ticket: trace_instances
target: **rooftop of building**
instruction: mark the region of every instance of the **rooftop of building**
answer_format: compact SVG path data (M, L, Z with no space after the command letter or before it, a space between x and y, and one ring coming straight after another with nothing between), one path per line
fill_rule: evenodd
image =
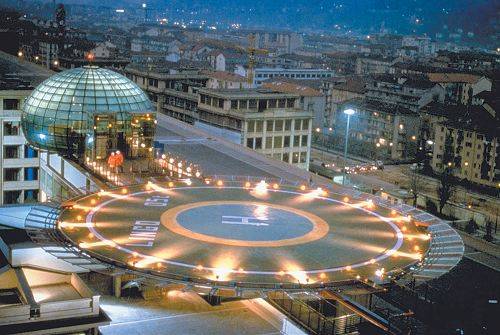
M499 118L493 115L481 105L474 105L468 107L464 113L455 114L447 120L442 123L449 128L459 129L471 132L472 131L485 135L491 140L491 138L500 136L500 122Z
M492 91L484 91L476 95L475 98L483 99L483 103L488 105L492 108L497 112L500 112L500 94L499 90L494 87Z
M437 72L453 72L453 70L451 69L444 68L430 65L427 63L425 63L417 61L398 61L392 65L392 67L398 69L424 73Z
M366 85L368 81L368 78L364 76L348 76L343 79L345 80L339 81L338 79L334 82L338 83L332 88L336 90L351 92L354 93L362 94L366 93Z
M286 67L270 67L266 65L262 66L264 67L259 67L255 68L255 71L264 72L279 72L283 71L284 72L329 72L333 73L333 70L326 69L320 68L306 68Z
M381 82L393 84L408 87L422 89L428 89L433 87L437 84L431 81L430 81L428 77L424 75L414 75L408 76L402 75L380 74L370 76L373 82Z
M428 73L428 77L431 82L438 83L463 83L474 84L478 82L483 76L467 73L447 73L441 72L439 73Z
M204 70L209 70L210 66L207 62L193 61L181 59L177 62L163 61L159 62L141 63L131 63L126 66L125 72L133 73L143 75L147 75L151 77L158 77L158 79L165 78L169 75L177 75L182 74L197 75L208 78L205 74L200 73Z
M241 99L248 99L269 98L273 98L277 99L282 98L296 98L300 97L296 94L289 93L285 93L270 89L262 88L240 89L218 89L200 88L199 91L200 94L207 94L213 96L219 97L225 99L230 99L234 98Z
M235 73L224 71L202 71L203 74L205 74L210 78L211 78L224 81L241 82L246 82L248 79L245 77Z
M0 72L0 90L32 90L33 88L29 81L24 80L20 78L13 74L8 74L2 75Z
M381 112L386 114L397 115L417 115L416 113L409 109L401 106L397 104L392 104L379 100L363 98L355 98L357 99L352 99L344 103L344 105L351 107L357 110L365 110L371 112Z
M472 61L480 60L485 61L496 61L496 62L500 61L500 56L496 54L488 53L477 51L471 50L467 50L456 52L444 50L440 50L438 53L438 57L445 57L453 61L458 61L462 60L467 61L467 60Z
M421 109L423 113L435 116L448 118L454 115L459 114L465 113L466 106L459 104L451 104L434 101L428 104Z
M289 53L287 54L283 54L276 57L286 59L298 61L315 64L323 64L324 62L321 58L317 57L302 55L297 54L293 53Z
M375 54L364 54L362 55L358 55L358 59L365 59L382 62L389 63L391 63L398 59L394 56L386 56Z
M19 78L23 81L28 81L31 85L36 86L44 80L53 74L53 72L42 67L28 62L23 61L19 61L18 57L0 51L0 75L8 75Z
M289 93L296 94L301 96L314 97L318 97L323 96L319 89L321 85L321 80L301 80L294 80L294 79L278 77L265 81L262 85L262 87L268 89L273 90L284 93ZM311 83L309 86L309 81Z

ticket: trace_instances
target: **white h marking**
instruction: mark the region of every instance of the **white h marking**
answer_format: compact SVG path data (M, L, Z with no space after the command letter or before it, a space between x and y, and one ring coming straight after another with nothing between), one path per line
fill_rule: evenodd
M241 225L262 226L269 226L269 224L262 221L268 221L268 217L257 217L235 216L222 216L222 221L220 222L224 224Z

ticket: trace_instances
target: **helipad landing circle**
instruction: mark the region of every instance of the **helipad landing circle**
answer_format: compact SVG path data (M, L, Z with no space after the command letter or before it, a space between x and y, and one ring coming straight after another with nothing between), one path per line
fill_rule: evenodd
M321 218L313 214L290 207L262 202L220 201L204 201L179 206L169 209L161 215L161 222L166 228L180 235L205 242L244 247L274 247L295 245L310 242L324 237L329 232L329 225Z
M61 213L58 228L75 246L103 262L175 281L198 283L205 285L225 283L232 287L234 283L250 288L270 287L276 284L324 283L373 275L379 269L391 270L404 268L418 260L428 247L428 243L416 226L385 209L370 202L346 197L333 191L320 193L316 190L282 186L257 191L235 180L214 185L198 184L190 185L162 183L140 185L103 192L77 199ZM288 229L281 229L281 221L286 221ZM231 225L239 220L244 226ZM237 229L246 229L245 235ZM228 225L223 230L215 229Z

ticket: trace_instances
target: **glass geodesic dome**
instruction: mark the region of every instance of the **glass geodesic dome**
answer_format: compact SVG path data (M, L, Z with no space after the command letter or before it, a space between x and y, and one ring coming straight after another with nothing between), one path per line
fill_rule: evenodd
M93 133L96 128L95 121L104 116L112 120L109 125L124 132L130 124L131 119L136 115L155 112L146 94L134 83L127 78L110 70L91 65L72 69L57 74L42 82L31 94L25 102L21 121L24 134L30 144L37 148L57 152L65 155L84 150L86 145L93 142Z

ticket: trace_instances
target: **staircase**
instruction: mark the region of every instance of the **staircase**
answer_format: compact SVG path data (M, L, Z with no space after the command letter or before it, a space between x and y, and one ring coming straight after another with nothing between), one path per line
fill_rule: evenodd
M75 266L92 271L105 271L110 270L109 266L102 263L81 250L80 250L67 241L63 235L57 230L57 224L60 212L59 204L55 203L46 203L44 204L36 205L32 207L25 220L25 231L34 243L38 244L43 250L57 258L65 261Z

